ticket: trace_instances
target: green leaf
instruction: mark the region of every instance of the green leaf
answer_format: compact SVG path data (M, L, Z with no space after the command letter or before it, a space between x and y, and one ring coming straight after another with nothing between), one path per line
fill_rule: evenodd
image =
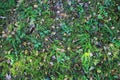
M110 34L113 35L113 33L111 29L105 24L105 27Z
M120 47L120 41L118 40L114 40L112 41L116 46Z
M98 19L103 19L102 15L100 13L98 16Z

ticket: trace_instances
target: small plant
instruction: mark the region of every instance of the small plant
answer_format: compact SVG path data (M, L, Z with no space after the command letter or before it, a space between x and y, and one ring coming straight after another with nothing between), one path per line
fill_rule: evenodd
M81 58L82 62L83 70L84 68L85 73L89 73L90 67L92 66L91 61L92 63L92 57L91 59L92 53L88 52L87 52L83 54Z

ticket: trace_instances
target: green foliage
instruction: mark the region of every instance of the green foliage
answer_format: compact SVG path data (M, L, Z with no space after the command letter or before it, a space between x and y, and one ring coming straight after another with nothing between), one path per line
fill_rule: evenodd
M48 0L18 0L16 3L15 0L2 0L0 3L0 44L0 80L3 80L9 77L7 75L11 76L11 79L16 80L32 80L30 79L39 80L84 80L118 80L120 77L120 69L119 71L120 63L120 53L119 55L120 49L120 22L119 15L120 9L119 0L101 0L97 1L89 0L83 0L77 1L73 0L63 1L54 1L52 2Z
M8 12L10 8L15 7L15 0L2 0L0 4L0 12L1 16L4 15L6 15L4 14Z
M87 54L87 52L83 54L81 58L83 67L85 72L86 73L90 72L89 71L90 66L92 65L91 62L92 62L91 57L91 53L89 51Z

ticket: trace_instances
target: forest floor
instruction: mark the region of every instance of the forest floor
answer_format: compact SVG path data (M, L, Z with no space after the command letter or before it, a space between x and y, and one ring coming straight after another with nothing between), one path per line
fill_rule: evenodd
M120 4L120 0L62 0L17 0L17 2L14 0L2 0L0 3L0 80L58 80L120 80Z

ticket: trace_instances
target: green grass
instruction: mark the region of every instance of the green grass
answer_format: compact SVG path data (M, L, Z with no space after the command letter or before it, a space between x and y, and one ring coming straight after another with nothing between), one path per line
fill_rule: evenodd
M3 0L0 4L0 15L7 18L5 19L0 18L0 58L0 79L3 80L10 78L14 80L30 80L28 79L37 80L87 80L91 79L96 80L119 80L120 78L120 48L120 18L119 20L120 15L120 11L119 7L120 7L119 0L113 1L115 0L100 0L96 1L90 0L81 0L80 3L74 0L70 4L66 1L62 1L61 4L62 7L60 9L62 13L58 14L56 12L56 4L59 8L59 4L57 4L57 1L53 2L49 2L49 0L19 0L16 3L15 0Z

